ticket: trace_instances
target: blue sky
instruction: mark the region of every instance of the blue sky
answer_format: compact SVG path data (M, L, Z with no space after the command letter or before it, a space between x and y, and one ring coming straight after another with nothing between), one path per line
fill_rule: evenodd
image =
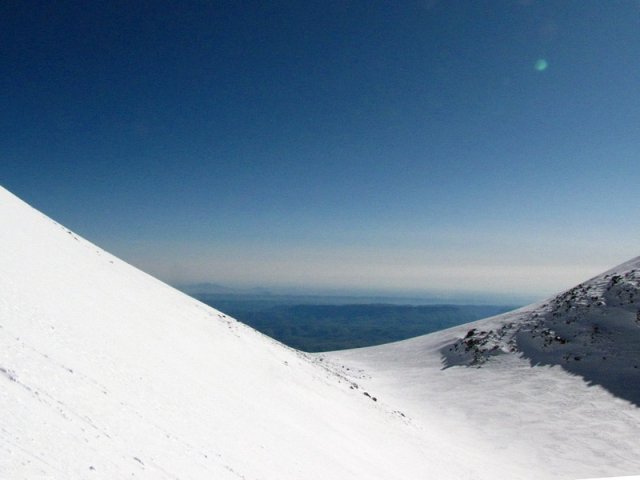
M0 183L39 209L103 247L170 283L211 281L223 284L353 292L392 292L459 291L543 295L568 286L639 253L640 219L640 4L635 1L429 1L385 2L6 2L0 5Z

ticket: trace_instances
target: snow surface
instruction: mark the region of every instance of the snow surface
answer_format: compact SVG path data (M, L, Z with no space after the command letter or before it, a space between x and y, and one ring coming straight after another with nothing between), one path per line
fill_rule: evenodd
M292 350L113 257L35 210L0 187L0 479L332 479L516 479L575 478L640 472L640 416L635 405L608 392L605 377L595 376L603 385L588 386L582 377L569 373L548 350L561 344L538 345L530 332L549 328L554 305L538 318L530 317L531 309L388 346L315 356ZM620 366L638 352L620 350L612 343L592 343L589 352L606 349ZM622 293L612 318L631 310ZM495 330L513 321L513 325L485 341L487 327ZM619 338L605 327L595 333L612 342ZM515 344L516 352L497 355L488 343L507 353ZM637 282L635 274L623 283Z
M401 342L374 347L321 354L322 358L387 405L394 405L416 424L428 428L437 424L439 430L457 431L471 446L478 441L490 449L490 455L506 455L511 465L530 469L533 478L586 478L640 473L640 307L640 261L639 257L544 302L502 315Z

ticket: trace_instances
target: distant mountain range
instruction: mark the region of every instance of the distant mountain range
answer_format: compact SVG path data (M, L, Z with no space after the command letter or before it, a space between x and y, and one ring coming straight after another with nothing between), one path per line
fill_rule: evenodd
M185 293L199 298L209 296L213 299L249 299L274 301L283 304L329 304L333 305L364 304L427 305L455 304L460 305L523 305L532 301L536 297L529 295L507 294L496 294L465 292L408 294L410 293L356 292L351 291L338 293L303 287L293 288L278 288L254 287L248 288L232 287L209 282L178 284L174 287Z
M271 291L265 288L256 287L254 288L236 288L208 282L203 282L199 283L195 283L176 285L176 288L188 294L211 294L234 295L261 295L268 296L273 295Z

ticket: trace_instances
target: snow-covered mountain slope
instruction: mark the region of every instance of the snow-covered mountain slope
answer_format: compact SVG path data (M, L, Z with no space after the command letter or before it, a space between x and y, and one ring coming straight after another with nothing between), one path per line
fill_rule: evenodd
M321 358L339 368L363 389L383 402L393 405L419 425L433 424L433 418L441 418L439 428L459 429L465 425L475 440L481 442L495 453L508 454L512 463L536 471L546 478L586 478L640 473L640 309L640 261L638 257L551 299L516 311L421 337L382 346L323 354Z
M419 338L379 347L312 356L287 348L124 263L51 220L0 187L0 479L103 479L126 478L169 479L546 479L620 475L640 472L640 411L638 404L638 259L547 302L501 316Z
M234 479L493 479L497 470L510 478L540 478L479 443L460 441L458 430L439 430L436 423L426 428L408 419L390 405L375 401L343 377L327 368L320 359L294 351L177 291L121 261L34 210L4 189L0 189L0 478L5 479Z

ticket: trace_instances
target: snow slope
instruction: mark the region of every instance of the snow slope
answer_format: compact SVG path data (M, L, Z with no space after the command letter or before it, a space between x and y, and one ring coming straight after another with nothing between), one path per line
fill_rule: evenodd
M640 415L638 405L638 259L537 306L434 334L386 346L314 356L294 351L137 270L62 227L0 187L0 479L8 479L352 479L569 479L640 473Z
M510 478L542 478L479 444L460 442L459 432L413 422L390 405L372 399L339 374L327 368L322 360L290 349L133 268L41 214L0 187L0 475L2 479L277 479L491 479L499 471Z
M322 358L342 371L378 399L399 409L417 425L433 425L434 418L440 419L438 428L468 432L471 443L480 442L490 449L489 455L506 454L510 464L529 469L541 478L582 478L640 474L640 286L640 261L639 257L544 302L502 315L416 338L382 346L323 354Z

